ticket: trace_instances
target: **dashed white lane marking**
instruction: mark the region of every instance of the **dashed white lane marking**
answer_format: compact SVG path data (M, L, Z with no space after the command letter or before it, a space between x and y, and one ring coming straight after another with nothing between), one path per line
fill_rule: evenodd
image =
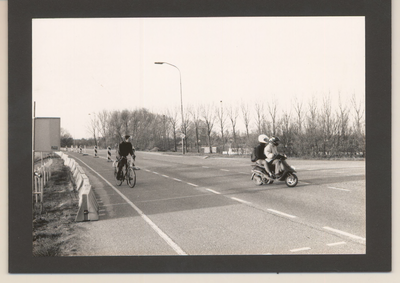
M182 180L175 178L172 179L176 181L182 182Z
M189 185L196 187L198 187L198 185L190 183L186 183Z
M209 168L211 167L205 166L201 166L204 168Z
M345 242L338 242L334 243L330 243L326 245L328 246L332 246L343 245L347 243Z
M221 193L211 189L206 189L206 190L211 192L215 194L221 194Z
M292 252L296 252L308 250L312 250L311 249L310 247L302 247L304 248L293 249L289 251Z
M232 197L230 198L232 199L245 204L251 204L251 202L248 202L238 198Z
M187 255L175 242L156 225L150 218L146 215L134 204L123 194L115 187L101 175L92 168L85 163L81 159L77 158L79 160L86 166L96 174L103 180L130 205L154 231L179 255Z
M367 240L366 239L349 233L339 230L326 226L322 228L342 235L347 236L351 238L363 241Z
M223 169L219 169L222 171L229 172L231 170Z
M126 203L119 203L108 204L106 205L104 204L101 206L106 207L117 206L121 205L125 205L128 203L124 202Z
M328 187L328 188L342 191L349 191L351 190L341 188L333 187Z
M277 214L291 218L296 218L298 217L288 214L275 210L271 209L267 209L267 210L272 212L276 214Z
M169 178L169 176L165 175L161 175L164 177Z
M154 171L152 173L159 175L159 173Z
M310 183L302 181L299 181L299 183L306 184L310 184Z
M249 174L250 176L250 173L244 172L238 172L242 174L247 174L245 175Z

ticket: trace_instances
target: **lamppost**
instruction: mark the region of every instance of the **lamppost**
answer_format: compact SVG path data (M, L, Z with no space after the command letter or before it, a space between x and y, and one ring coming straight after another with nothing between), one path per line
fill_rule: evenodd
M185 130L184 123L183 108L182 91L182 86L181 73L180 69L176 66L167 62L155 62L155 64L166 64L176 68L179 72L180 84L180 92L181 108L182 126L182 132L181 136L182 140L182 154L185 154L184 145L184 137L185 139L184 132L184 128Z

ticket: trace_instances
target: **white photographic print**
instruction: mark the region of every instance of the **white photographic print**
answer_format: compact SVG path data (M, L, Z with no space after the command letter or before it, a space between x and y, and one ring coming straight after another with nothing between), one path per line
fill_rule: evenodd
M35 184L33 202L33 255L38 256L261 255L366 255L365 104L365 17L323 17L74 18L32 19L32 94L34 119L60 118L60 143L43 152L34 151Z

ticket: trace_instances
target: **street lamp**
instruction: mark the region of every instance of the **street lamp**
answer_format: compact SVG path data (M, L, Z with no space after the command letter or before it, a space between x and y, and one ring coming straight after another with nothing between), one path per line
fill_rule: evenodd
M181 136L182 140L182 154L185 154L184 147L184 137L185 139L183 132L184 134L184 123L183 108L182 91L182 85L181 74L180 69L176 66L167 62L155 62L155 64L166 64L176 68L179 72L180 84L180 92L181 108L182 126L182 132Z

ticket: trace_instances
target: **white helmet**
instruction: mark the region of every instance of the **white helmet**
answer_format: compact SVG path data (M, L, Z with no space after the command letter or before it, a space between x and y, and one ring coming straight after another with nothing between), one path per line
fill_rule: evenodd
M268 143L269 139L267 135L263 134L261 135L259 135L258 140L260 143Z

